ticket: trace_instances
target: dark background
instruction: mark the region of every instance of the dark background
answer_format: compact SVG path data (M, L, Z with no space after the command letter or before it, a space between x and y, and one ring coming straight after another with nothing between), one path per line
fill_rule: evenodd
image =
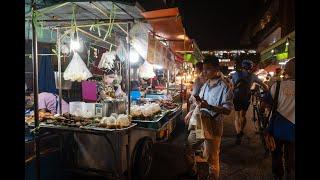
M2 40L1 46L2 50L1 64L2 70L2 99L2 130L1 152L2 172L8 173L0 175L5 179L24 179L24 123L22 119L24 118L24 63L24 9L23 2L19 0L13 1L4 1L2 4ZM319 11L315 2L295 1L299 4L296 5L296 48L297 66L296 70L297 78L297 99L296 103L297 107L296 113L297 117L297 136L296 149L297 153L296 157L297 175L303 179L311 179L317 173L319 148L318 144L319 130L318 104L319 100L318 95L318 85L317 80L318 76L318 50L319 44L317 12ZM226 29L217 30L221 27L227 27L227 32L234 32L234 36L226 33L226 36L235 37L239 34L241 30L237 28L240 23L236 26L231 25L224 20L219 20L220 26L213 24L207 24L205 20L201 19L202 22L195 17L205 17L199 9L200 4L195 6L195 11L186 13L184 9L184 14L194 14L194 18L198 22L189 21L190 25L186 25L186 29L192 38L197 38L200 48L222 47L226 47L236 44L235 40L224 41L223 37L219 38L216 32L220 33ZM223 7L220 12L228 15L229 20L238 18L230 14L243 11L239 10L233 11L229 9L226 13ZM205 28L201 28L198 30L189 30L198 24L205 24ZM211 39L206 42L201 39ZM197 3L203 3L203 1L198 0ZM189 9L192 9L192 5L189 5ZM208 11L203 14L210 14ZM189 0L191 2L195 3L195 1ZM232 3L238 3L236 0ZM206 9L212 9L207 6ZM241 19L246 17L237 17ZM216 45L210 45L211 43Z

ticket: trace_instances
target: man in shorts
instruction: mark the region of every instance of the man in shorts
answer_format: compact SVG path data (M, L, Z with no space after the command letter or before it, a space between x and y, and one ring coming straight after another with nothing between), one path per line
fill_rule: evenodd
M256 75L252 73L253 66L253 62L249 60L243 60L241 64L242 70L240 70L232 74L232 80L233 92L234 96L233 101L235 112L235 127L237 135L236 136L236 143L237 145L241 144L241 140L244 134L243 131L245 127L246 123L246 113L250 104L251 93L250 89L253 83L256 83L262 86L265 91L268 90L268 86L261 81Z

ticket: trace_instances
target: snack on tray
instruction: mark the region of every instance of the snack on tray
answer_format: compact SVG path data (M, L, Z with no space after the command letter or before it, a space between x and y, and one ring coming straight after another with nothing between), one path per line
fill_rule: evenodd
M116 126L116 118L112 116L108 117L103 117L100 122L99 125L100 127L109 128L115 128Z
M34 116L25 116L25 122L29 125L34 122Z
M42 121L40 120L53 119L54 117L54 115L49 112L47 112L39 111L39 120Z
M130 124L130 120L128 116L124 114L120 114L118 117L117 122L118 120L118 124L120 127L121 128L130 126L131 122Z
M163 107L167 109L173 109L179 106L178 105L178 104L172 102L168 100L160 100L160 104L162 108Z
M161 108L159 104L155 103L150 103L152 104L146 104L142 106L139 106L135 105L131 107L131 112L132 118L137 119L145 120L148 119L153 119L153 117L161 112Z
M161 112L161 108L159 104L155 103L151 103L150 106L152 110L153 115L154 114L157 114Z
M118 115L117 113L111 113L111 115L109 115L117 119Z
M141 108L137 105L133 105L131 108L131 113L132 117L137 118L141 118L142 114Z
M152 114L153 115L151 107L147 105L141 107L142 114L145 120L146 119L152 118Z

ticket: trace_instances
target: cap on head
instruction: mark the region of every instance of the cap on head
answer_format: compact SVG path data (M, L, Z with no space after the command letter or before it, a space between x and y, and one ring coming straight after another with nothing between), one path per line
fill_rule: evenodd
M242 68L243 68L247 70L251 70L253 67L253 62L250 60L243 60L241 64Z
M210 64L215 67L219 67L220 65L219 66L219 61L218 57L214 56L206 56L204 60L203 64Z

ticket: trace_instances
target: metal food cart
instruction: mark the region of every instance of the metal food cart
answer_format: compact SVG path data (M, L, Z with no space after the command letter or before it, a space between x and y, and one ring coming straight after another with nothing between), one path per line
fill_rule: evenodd
M67 2L38 9L38 7L34 0L32 3L32 11L26 14L26 22L31 22L32 34L32 50L33 72L33 86L35 106L34 116L35 120L34 129L36 169L36 178L40 179L40 145L41 136L49 132L58 134L60 138L60 158L67 161L64 165L63 169L81 173L91 173L119 179L125 178L132 179L139 179L148 173L151 165L152 159L151 155L152 145L157 140L157 136L165 130L170 134L175 125L175 119L181 115L181 107L165 115L155 122L151 122L151 124L160 123L158 127L144 127L143 123L149 122L141 122L133 123L129 128L119 129L79 128L45 125L40 124L38 111L38 72L37 27L39 22L45 22L45 28L55 32L57 36L57 42L58 76L58 84L61 88L62 77L61 66L61 31L73 28L70 22L72 22L75 8L79 10L76 18L78 31L84 35L88 39L101 46L108 45L110 49L117 46L110 38L101 38L89 30L92 25L99 25L101 31L108 32L101 26L115 26L118 34L126 35L127 45L127 59L126 63L127 71L127 89L130 90L130 62L129 57L130 47L129 43L130 39L129 33L131 24L135 21L144 20L144 18L140 15L141 11L136 5L130 4L122 4L110 1L78 2ZM96 156L92 159L103 158L107 159L102 165L94 168L87 166L91 163L85 157L81 157L81 153L84 149L80 147L81 143L77 137L82 134L89 134L95 137L104 139L100 145L105 147L105 157L98 157ZM112 8L117 8L116 18L110 18L110 12L104 11ZM62 90L60 87L59 92L60 113L61 111L61 104ZM72 150L64 148L66 138ZM130 98L128 95L128 114L130 114ZM64 153L68 152L69 156Z

